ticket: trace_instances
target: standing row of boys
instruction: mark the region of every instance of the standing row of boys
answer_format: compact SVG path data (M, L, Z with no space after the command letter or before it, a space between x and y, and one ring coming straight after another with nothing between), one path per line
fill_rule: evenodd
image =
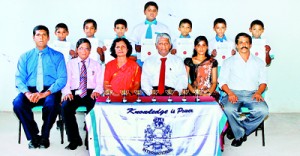
M16 76L16 87L20 92L13 102L13 109L22 124L29 143L29 148L46 148L50 147L49 135L56 118L61 102L63 119L70 144L65 148L73 150L82 145L82 140L79 134L78 127L75 116L75 111L80 105L84 104L89 112L94 106L96 100L104 90L112 90L112 96L120 96L120 90L127 89L131 95L136 90L141 88L145 94L150 95L152 89L158 90L158 95L165 95L164 90L170 89L174 90L174 95L179 95L182 90L187 88L193 95L196 88L201 89L201 95L218 97L216 90L218 82L220 88L227 94L220 100L223 105L234 135L233 146L240 146L246 138L264 119L268 114L268 107L262 96L266 86L266 65L271 64L270 47L266 45L266 57L264 61L251 54L252 38L259 38L264 30L263 22L257 20L253 21L249 30L252 34L252 37L245 33L238 34L235 39L235 44L225 36L226 22L222 17L215 20L214 25L216 36L212 41L208 42L205 36L200 36L195 39L194 44L193 57L183 60L176 55L176 48L172 48L172 43L167 26L157 21L158 5L154 2L149 2L145 4L144 10L146 21L136 26L131 37L134 44L134 49L124 34L127 30L127 24L125 20L120 19L115 22L115 30L117 37L113 41L109 50L102 43L94 40L94 35L97 29L97 23L91 19L86 20L83 27L86 37L78 40L75 51L68 49L71 59L48 46L49 36L49 31L47 27L40 25L33 28L33 38L36 44L35 48L23 54L19 59ZM142 38L156 38L155 45L159 55L155 55L142 62L140 56ZM232 45L232 56L224 61L218 79L218 58L218 47L225 43ZM43 124L40 136L38 127L33 118L31 108L37 105L43 105ZM179 23L180 38L189 38L192 27L191 20L184 19ZM55 33L59 41L65 41L69 31L65 24L61 23L56 26ZM245 120L241 121L236 117L238 111L241 106L250 108L251 113ZM105 73L99 63L109 51L114 59L106 64ZM93 54L93 49L98 52ZM66 66L65 60L69 60Z

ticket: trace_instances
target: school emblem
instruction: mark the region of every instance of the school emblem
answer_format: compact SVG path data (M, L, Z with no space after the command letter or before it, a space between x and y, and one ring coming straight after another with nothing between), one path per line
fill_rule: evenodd
M153 123L151 125L147 125L146 129L144 130L145 136L145 140L143 146L144 146L143 151L149 154L157 155L161 155L169 153L172 151L173 151L172 146L171 139L172 131L170 125L166 125L164 122L164 118L156 117L153 119Z

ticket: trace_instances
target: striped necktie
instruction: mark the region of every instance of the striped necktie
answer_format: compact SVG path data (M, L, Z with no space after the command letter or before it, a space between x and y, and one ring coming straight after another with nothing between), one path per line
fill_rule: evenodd
M87 95L87 70L85 65L85 61L81 61L82 63L81 71L80 76L80 84L79 88L81 91L80 97L82 98Z
M43 80L43 68L42 57L42 53L41 50L38 54L38 58L37 71L36 87L37 91L40 92L42 91L44 87Z

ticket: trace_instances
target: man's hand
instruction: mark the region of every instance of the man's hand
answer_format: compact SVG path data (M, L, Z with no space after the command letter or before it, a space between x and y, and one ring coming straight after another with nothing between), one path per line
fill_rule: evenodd
M44 98L51 94L51 92L49 91L47 91L43 93L35 92L37 93L26 92L25 95L29 101L33 103L37 103L39 100Z
M232 92L228 94L228 101L232 103L233 104L234 104L238 101L238 97Z
M62 99L62 101L66 101L67 100L72 101L74 98L72 94L69 94L65 95Z
M262 93L255 92L252 97L253 101L254 99L258 102L263 102L264 100L261 94Z
M215 48L211 53L212 58L213 57L216 57L217 56L217 52Z
M100 96L100 93L96 92L93 92L91 95L91 97L94 101L95 100Z

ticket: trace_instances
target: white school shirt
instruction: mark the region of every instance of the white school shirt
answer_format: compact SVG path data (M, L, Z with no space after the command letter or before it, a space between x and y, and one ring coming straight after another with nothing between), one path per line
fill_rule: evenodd
M250 53L249 59L248 59L246 63L238 52L237 54L225 60L221 69L219 79L218 77L219 86L221 87L225 84L227 84L230 89L235 90L242 90L253 91L258 89L259 85L264 83L267 84L267 70L265 62Z
M165 86L171 87L178 91L180 94L182 90L182 89L186 89L188 85L188 80L186 71L185 66L181 58L177 56L170 54L167 55L166 65L165 82ZM155 55L146 59L144 62L142 70L141 83L141 87L144 92L148 95L150 95L153 88L153 86L158 86L159 82L160 70L161 66L161 62L160 58L163 56L159 55Z
M133 47L134 49L135 47L135 45L140 45L142 39L145 39L147 30L148 28L148 24L145 24L145 22L139 24L134 27L131 34L129 38L134 42ZM157 23L156 25L154 24L151 25L152 31L152 39L156 40L156 35L160 33L167 33L171 36L169 29L166 25L162 23L157 21ZM137 54L137 58L140 59L141 56L140 53L135 53Z
M101 67L99 63L93 59L87 58L85 62L86 67L87 71L87 89L94 89L93 93L94 92L97 92L101 94L103 91L103 76L104 71ZM64 95L71 94L71 90L75 90L79 88L80 82L80 75L82 64L82 60L78 57L70 60L67 65L67 71L68 77L66 85L62 90L62 94Z

